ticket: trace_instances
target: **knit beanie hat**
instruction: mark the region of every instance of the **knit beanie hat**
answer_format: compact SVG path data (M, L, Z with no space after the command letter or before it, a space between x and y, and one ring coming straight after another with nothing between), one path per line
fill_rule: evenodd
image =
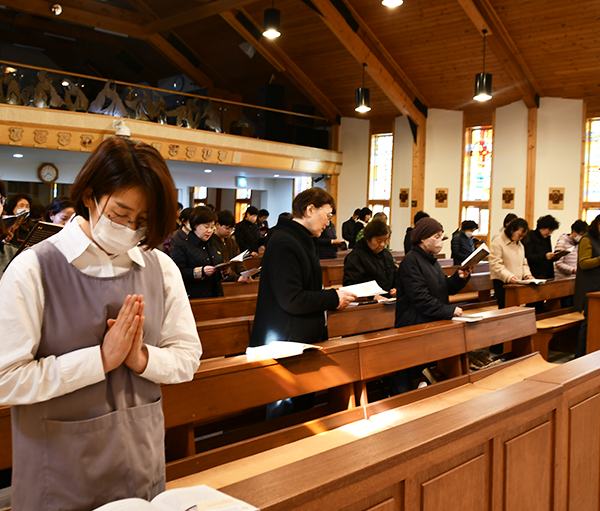
M411 243L414 245L418 245L421 241L430 237L439 232L443 231L443 226L436 220L432 218L427 217L419 220L415 225L411 233Z

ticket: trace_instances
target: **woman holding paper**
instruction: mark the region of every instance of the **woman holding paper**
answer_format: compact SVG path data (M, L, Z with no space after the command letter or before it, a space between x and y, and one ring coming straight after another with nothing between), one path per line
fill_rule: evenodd
M55 235L23 252L9 265L0 283L0 405L11 405L13 461L11 504L13 511L48 510L75 511L92 509L113 500L129 497L150 499L165 489L164 426L160 385L189 381L198 367L201 349L194 320L179 271L167 256L153 248L163 242L175 222L176 190L164 159L151 145L129 139L114 136L102 142L85 163L70 191L77 216Z
M183 242L174 245L171 249L171 257L180 269L189 299L216 297L224 295L221 282L224 276L229 273L229 268L225 267L222 272L216 266L224 261L220 247L212 237L215 230L215 224L218 219L217 214L210 208L205 206L195 207L190 215L189 222L191 231Z
M356 242L355 248L344 258L344 268L343 285L347 286L375 280L382 289L388 291L390 297L396 297L396 279L397 267L390 251L385 249L390 237L391 231L388 225L382 220L371 220L364 229L364 237ZM376 294L375 299L386 299Z

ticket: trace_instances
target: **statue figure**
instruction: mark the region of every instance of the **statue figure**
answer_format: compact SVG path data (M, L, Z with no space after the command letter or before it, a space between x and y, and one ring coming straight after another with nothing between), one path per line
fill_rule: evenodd
M67 107L70 111L76 111L87 112L89 102L87 98L83 93L80 88L76 85L68 78L64 78L62 83L67 82L68 84L65 88L65 100Z
M204 123L207 128L217 133L221 133L222 131L221 126L221 122L218 113L212 108L210 100L202 115L201 119L205 117Z
M161 95L152 90L148 98L147 107L147 111L148 115L151 120L160 124L166 124L167 120L166 107L167 109L166 103Z
M200 125L200 121L202 118L200 111L196 103L197 98L189 98L186 102L178 100L179 106L173 110L167 112L167 116L176 116L176 124L177 126L195 129Z
M0 66L0 71L2 74L2 78L0 81L0 103L5 103L15 105L21 104L21 91L18 83L15 78L14 73L6 72L6 66Z
M127 111L116 91L116 84L114 80L108 80L105 85L96 98L90 105L88 112L95 113L117 117L128 117Z
M149 121L150 119L146 107L146 103L149 99L146 91L144 91L146 98L144 99L140 98L134 88L128 85L124 102L130 118L135 119Z
M33 105L38 108L59 108L66 107L66 103L58 94L52 83L51 78L47 76L46 70L40 70L38 73L39 82L35 87L33 95Z

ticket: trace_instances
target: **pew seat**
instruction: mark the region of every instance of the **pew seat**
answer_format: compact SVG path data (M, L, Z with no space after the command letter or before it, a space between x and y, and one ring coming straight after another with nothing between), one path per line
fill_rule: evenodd
M548 359L549 344L559 333L570 331L570 335L577 337L578 333L578 329L584 319L584 315L576 311L561 314L543 319L537 319L536 325L538 331L532 338L534 350L539 351L546 360Z

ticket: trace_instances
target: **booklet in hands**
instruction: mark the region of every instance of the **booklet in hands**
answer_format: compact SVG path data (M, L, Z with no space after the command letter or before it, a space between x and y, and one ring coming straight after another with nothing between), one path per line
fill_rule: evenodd
M486 257L490 254L489 249L485 243L482 243L473 253L462 262L460 269L464 270L472 268L480 262Z
M228 261L215 265L215 268L223 268L235 263L242 262L246 259L248 259L252 257L248 250L245 250L245 251L239 254Z

